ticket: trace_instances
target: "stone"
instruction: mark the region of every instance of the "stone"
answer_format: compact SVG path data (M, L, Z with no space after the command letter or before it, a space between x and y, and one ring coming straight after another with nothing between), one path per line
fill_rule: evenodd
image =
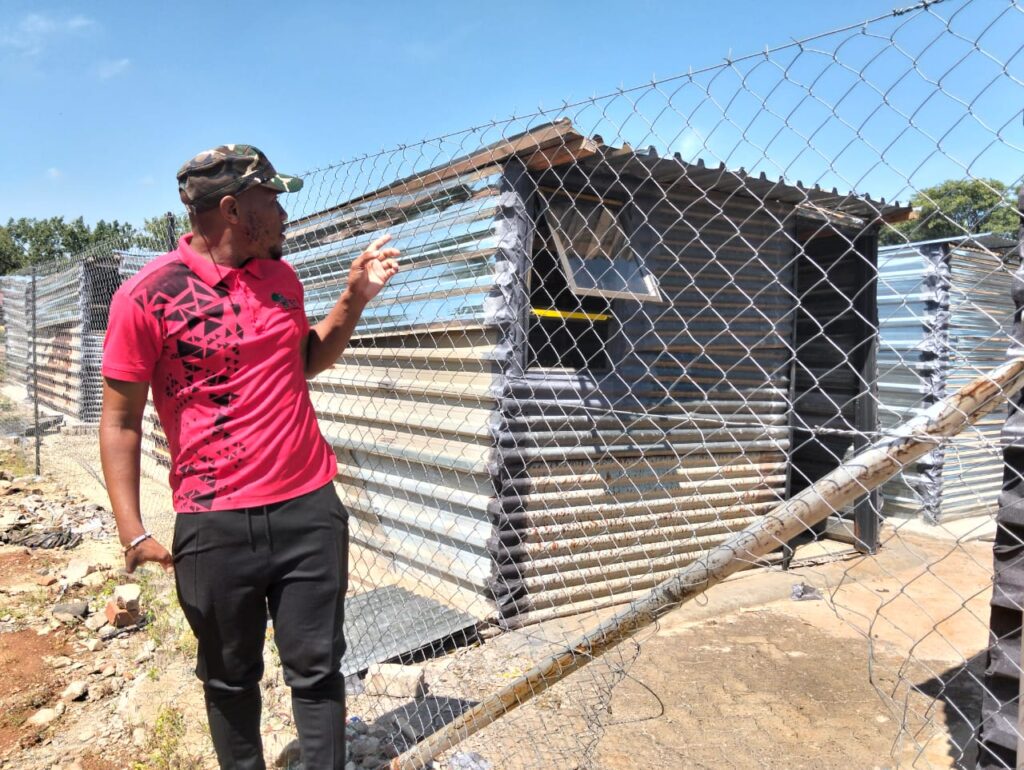
M80 581L90 574L95 571L95 566L88 562L82 559L73 559L67 566L64 571L64 575L69 584L73 584Z
M119 606L117 599L111 599L106 606L105 611L105 618L110 625L115 628L122 628L126 626L133 625L138 622L140 616L136 604L136 609L132 610Z
M493 766L490 762L477 752L457 752L450 757L447 766L449 770L492 770Z
M88 695L89 700L98 700L117 693L121 688L121 680L112 677L99 680L90 687Z
M88 682L77 680L70 683L60 695L60 701L67 702L83 700L88 692Z
M367 695L415 699L425 694L425 671L422 666L393 664L385 663L370 665L365 681L365 691Z
M99 640L106 641L114 637L119 633L119 629L110 625L106 625L99 630L98 634Z
M104 613L94 613L86 618L84 624L86 628L92 631L97 631L108 624Z
M352 742L351 751L353 759L361 760L369 756L376 755L380 747L380 743L377 738L371 736L367 736Z
M99 589L107 581L107 577L103 572L97 571L87 575L78 582L84 587L92 589Z
M43 708L27 719L26 724L35 727L43 727L51 723L59 716L56 710L51 708Z
M83 770L83 766L81 764L78 760L74 760L66 766L65 766L63 770Z
M103 640L96 638L93 639L90 639L85 642L85 648L91 652L95 652L104 649L104 644Z
M148 736L145 728L137 727L132 732L132 742L136 747L143 748L147 745L148 740Z
M55 656L46 660L52 668L64 668L70 666L74 662L70 657L64 656Z
M118 608L138 613L140 607L141 587L137 584L124 584L116 587L114 591L114 600Z
M52 611L53 617L64 622L75 622L85 617L88 613L88 604L84 601L77 600L73 601L59 603L53 606Z
M57 583L58 579L56 577L49 575L40 575L35 578L36 584L43 587L48 587L53 585Z
M101 676L105 678L113 677L116 673L116 667L112 664L106 666L100 673Z
M409 721L400 718L397 723L399 731L403 737L410 745L416 743L422 737Z

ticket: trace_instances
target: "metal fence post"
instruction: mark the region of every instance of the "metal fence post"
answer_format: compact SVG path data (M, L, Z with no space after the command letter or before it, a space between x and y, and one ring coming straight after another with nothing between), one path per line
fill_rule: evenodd
M174 250L177 242L176 233L176 222L173 213L167 212L165 216L166 229L167 247L169 251Z

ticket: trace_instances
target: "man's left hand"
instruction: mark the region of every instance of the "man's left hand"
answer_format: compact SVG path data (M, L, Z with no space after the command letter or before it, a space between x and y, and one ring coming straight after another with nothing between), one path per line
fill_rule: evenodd
M386 234L372 242L366 250L354 261L350 270L347 290L360 302L367 303L375 297L385 285L399 270L397 258L401 254L397 248L384 248L393 236Z

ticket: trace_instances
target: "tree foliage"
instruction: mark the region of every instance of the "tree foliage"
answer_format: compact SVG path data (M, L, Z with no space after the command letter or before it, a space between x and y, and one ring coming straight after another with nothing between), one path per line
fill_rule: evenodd
M34 263L38 264L64 257L73 257L94 247L105 246L112 248L137 247L161 251L171 248L166 215L145 219L141 230L128 222L99 220L94 226L87 225L81 216L68 222L62 217L9 219L6 225L0 225L0 275L15 271ZM190 229L187 218L179 217L173 222L174 240Z
M884 228L879 242L889 244L938 239L987 232L1001 233L1015 236L1020 225L1015 192L1001 181L994 179L954 179L922 190L910 200L915 212L913 219Z

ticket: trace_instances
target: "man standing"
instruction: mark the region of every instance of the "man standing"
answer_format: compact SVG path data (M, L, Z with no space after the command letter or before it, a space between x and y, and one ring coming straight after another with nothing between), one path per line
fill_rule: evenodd
M103 360L104 395L99 437L103 469L129 573L147 561L174 570L179 601L198 642L197 676L202 680L213 744L222 768L264 768L260 731L262 652L269 613L293 707L304 763L311 770L344 767L344 688L339 669L343 651L343 602L347 580L347 515L334 491L335 455L320 433L305 381L333 364L345 349L364 307L398 270L396 249L385 247L391 236L376 239L353 263L346 288L326 318L311 328L304 313L302 284L282 258L286 215L276 197L300 189L303 180L278 174L264 154L250 145L226 145L201 153L181 167L177 175L181 200L188 207L193 232L181 238L177 249L154 260L118 290L112 302ZM143 414L149 385L172 455L170 478L176 517L172 555L145 530L140 513L139 480Z

